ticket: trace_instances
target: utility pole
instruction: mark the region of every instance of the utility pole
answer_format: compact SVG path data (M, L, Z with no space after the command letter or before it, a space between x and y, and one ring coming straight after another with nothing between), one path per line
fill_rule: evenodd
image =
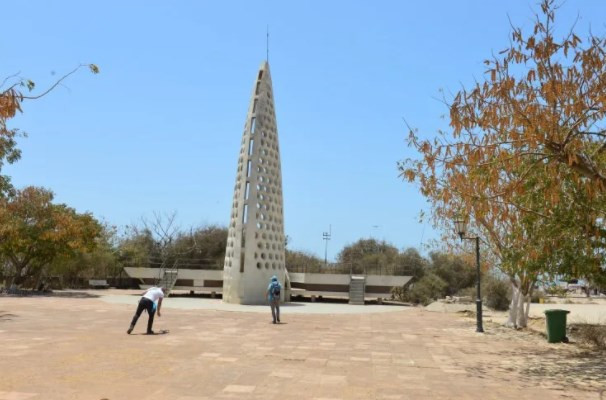
M331 238L331 225L329 225L329 231L327 232L323 232L323 239L325 242L325 269L327 266L327 250L328 242Z

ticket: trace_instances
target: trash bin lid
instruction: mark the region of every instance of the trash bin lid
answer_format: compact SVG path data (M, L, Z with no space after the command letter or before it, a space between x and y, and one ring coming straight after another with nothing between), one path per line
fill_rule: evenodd
M543 312L546 314L554 314L563 313L567 314L571 312L569 310L557 309L550 309Z

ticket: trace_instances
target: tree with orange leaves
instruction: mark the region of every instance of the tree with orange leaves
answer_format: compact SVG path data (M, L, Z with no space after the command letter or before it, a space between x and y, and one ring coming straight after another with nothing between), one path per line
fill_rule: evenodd
M29 279L42 273L49 264L58 257L73 254L78 251L85 252L93 250L96 246L102 232L102 227L96 219L88 213L80 214L64 204L53 204L53 193L43 188L28 187L22 190L17 190L13 196L0 198L0 257L8 262L12 271L14 285L21 285Z
M8 128L8 121L14 117L16 113L22 111L21 106L24 100L33 100L38 99L48 94L69 77L84 67L88 67L92 73L96 74L100 71L97 66L93 64L82 64L63 76L47 89L39 94L27 95L23 93L24 88L31 93L34 89L36 84L32 81L21 78L17 74L6 77L0 84L0 172L4 163L12 164L18 160L21 154L19 150L16 146L16 139L22 134L17 128ZM6 195L12 188L9 177L4 175L0 175L0 196Z
M403 161L399 167L404 178L419 183L422 194L431 200L434 222L444 224L460 212L470 216L492 255L498 259L502 270L509 275L514 290L509 323L513 326L526 326L530 296L539 276L560 274L593 277L605 275L603 267L606 236L604 225L606 201L606 39L590 34L584 42L572 30L559 41L554 36L556 6L554 0L543 0L532 33L513 27L511 46L486 61L486 79L458 92L449 103L451 132L443 132L433 140L422 140L411 130L408 143L419 151L421 159Z

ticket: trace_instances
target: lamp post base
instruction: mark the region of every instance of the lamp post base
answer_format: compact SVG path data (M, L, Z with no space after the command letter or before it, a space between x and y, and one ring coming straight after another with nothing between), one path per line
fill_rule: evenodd
M482 300L477 298L476 303L476 307L477 325L476 332L480 333L484 333L482 319Z

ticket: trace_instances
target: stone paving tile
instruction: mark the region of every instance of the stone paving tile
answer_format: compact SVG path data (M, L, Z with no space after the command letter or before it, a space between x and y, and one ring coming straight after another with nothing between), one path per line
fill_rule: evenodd
M0 392L0 400L25 400L30 399L37 396L39 394L35 393L11 392Z
M199 309L165 309L162 318L156 318L155 330L168 329L168 335L143 336L147 316L143 315L134 335L126 335L125 330L135 308L130 304L105 302L95 298L0 298L0 310L16 315L9 321L0 321L0 400L55 399L153 399L164 398L186 400L224 399L365 399L534 399L599 399L598 391L606 381L606 367L598 356L588 357L565 345L549 345L539 338L489 325L485 335L474 333L474 321L450 314L429 313L418 309L403 308L396 312L327 315L316 312L312 314L283 314L284 325L267 324L267 314Z

